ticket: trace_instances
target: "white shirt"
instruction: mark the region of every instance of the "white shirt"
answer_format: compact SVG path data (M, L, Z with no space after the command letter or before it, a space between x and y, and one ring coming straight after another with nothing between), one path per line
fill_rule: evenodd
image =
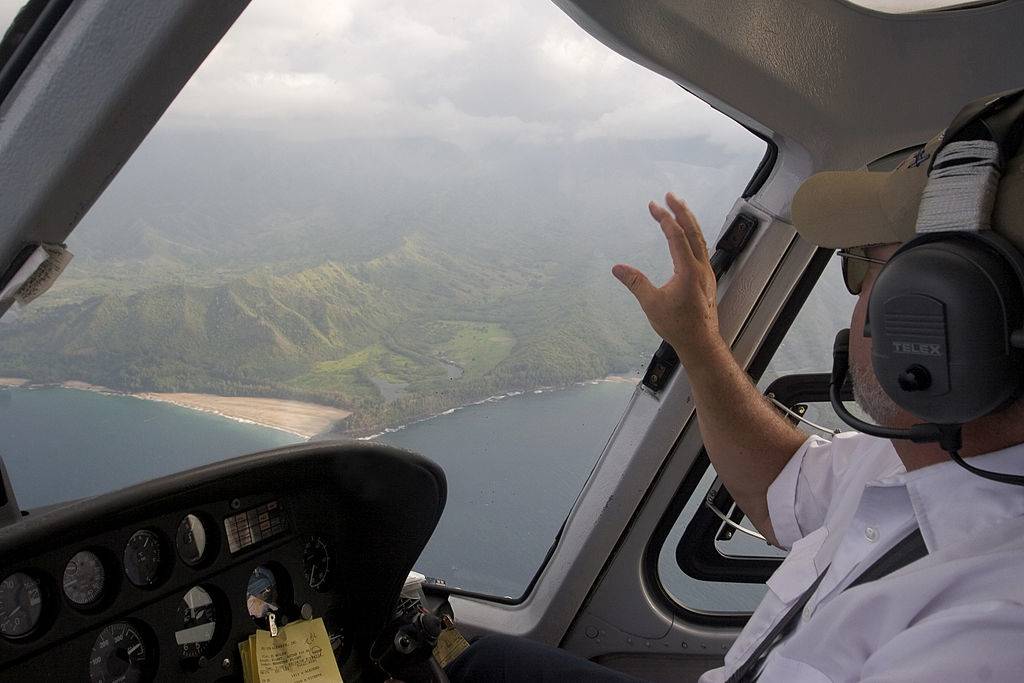
M807 604L794 632L768 655L759 682L922 681L1024 681L1024 488L980 478L950 461L907 473L890 441L848 432L829 442L814 436L805 442L768 489L768 508L778 542L792 549L768 582L769 591L724 659L725 666L702 675L701 683L724 682L751 654L799 596L828 568L827 574ZM929 555L879 580L843 591L865 569L919 525ZM1024 444L970 459L970 463L986 470L1024 474Z

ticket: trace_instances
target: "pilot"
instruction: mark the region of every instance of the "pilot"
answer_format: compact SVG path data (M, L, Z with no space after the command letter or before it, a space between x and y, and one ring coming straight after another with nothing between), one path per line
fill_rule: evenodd
M637 299L654 330L676 349L691 385L702 437L713 465L740 507L771 544L790 552L768 583L767 594L726 656L725 666L705 673L700 681L1020 681L1024 662L1024 489L1024 411L1019 364L1013 380L1016 390L998 408L962 424L962 443L921 443L848 432L827 440L803 434L769 404L734 359L718 328L716 281L698 223L684 202L669 193L665 208L652 202L648 209L666 237L675 272L660 288L633 266L615 265L612 272ZM869 299L881 273L900 246L926 232L964 224L975 231L989 229L1016 250L1024 249L1024 145L1017 145L1024 117L1018 116L1001 148L967 138L954 146L951 133L963 134L984 104L965 109L948 129L889 173L855 172L817 174L804 183L791 204L795 226L805 240L839 251L848 290L858 296L849 336L849 365L856 402L881 428L904 430L923 423L881 385L865 328ZM554 648L504 636L482 637L448 667L452 681L633 681L637 680ZM963 405L947 398L936 411L962 411ZM948 334L969 338L980 330L950 330ZM1021 309L1021 300L1009 296L1007 307ZM976 307L998 309L979 297ZM1004 311L1019 322L1020 309ZM1020 111L1024 96L1011 102Z

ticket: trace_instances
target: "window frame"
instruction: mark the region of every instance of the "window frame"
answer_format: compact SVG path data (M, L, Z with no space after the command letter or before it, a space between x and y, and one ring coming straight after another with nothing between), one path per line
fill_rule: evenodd
M9 26L2 28L3 32L0 36L0 103L6 98L39 49L70 5L72 0L28 0L18 12Z
M701 505L688 524L681 537L675 552L676 561L680 569L690 577L705 581L720 581L724 579L736 583L764 583L782 562L782 558L729 556L721 552L717 545L722 529L723 522L705 505ZM829 402L829 373L803 373L786 375L778 378L765 390L765 395L771 395L789 409L800 403ZM716 505L720 511L728 509L734 501L723 486L717 493ZM841 394L846 401L852 398L852 388L847 382ZM706 451L701 454L706 458Z
M938 13L965 11L1000 4L1006 0L952 0L935 5L923 7L901 9L882 7L879 3L868 0L841 0L846 4L857 10L889 18L926 15Z
M530 599L558 546L569 519L587 488L591 478L599 465L602 458L598 457L574 502L566 514L543 559L522 594L514 598L492 595L476 591L430 583L424 585L424 592L438 596L447 596L451 595L513 607L523 605ZM678 358L671 347L664 341L654 351L646 369L641 384L656 393L667 384L679 365ZM768 179L775 167L779 154L778 146L771 138L752 128L744 125L745 129L766 144L765 152L739 198L747 199L758 191ZM722 256L729 250L721 247L725 233L732 227L745 219L754 221L754 228L736 251L716 272L716 280L721 278L733 264L736 257L756 235L763 226L761 221L754 216L740 212L731 219L717 239L715 249L711 257ZM654 367L664 355L668 356L665 363L665 372L657 388L649 386L647 381ZM654 579L659 591L668 599L669 604L675 603L657 579L657 555L655 552L654 563ZM702 469L691 486L695 488L703 475ZM675 448L686 429L682 429L670 452ZM829 260L825 258L820 266L822 271ZM833 254L832 250L818 250L826 251L829 258ZM683 482L684 487L689 478L689 473ZM706 454L702 447L701 454L706 458ZM671 529L671 525L666 529L665 534ZM820 255L816 251L814 259ZM660 522L656 535L660 532ZM775 345L781 342L781 336ZM807 292L813 287L813 282ZM628 409L628 403L624 410Z
M667 538L711 463L703 447L677 489L670 505L666 508L646 545L641 569L644 580L652 589L653 597L670 613L691 623L721 627L742 627L750 617L749 613L717 614L697 611L679 603L663 584L658 569L658 560ZM765 371L834 253L833 249L817 248L772 325L748 365L747 371L755 385ZM679 570L694 579L684 568L680 566ZM741 563L742 561L726 559L730 563ZM695 514L694 519L700 514L701 506Z
M432 582L424 585L425 592L441 596L454 595L511 606L517 606L525 603L530 596L555 552L569 518L587 487L590 477L599 465L600 458L595 463L573 505L567 513L546 554L524 591L518 598L500 596L454 587L443 586ZM661 354L667 353L670 357L661 383L663 387L678 368L680 362L674 351L664 340L654 353L646 371L642 384L647 385L647 379L658 362ZM720 269L716 269L716 279L720 279L729 269L734 262L735 256L738 255L761 226L757 218L740 212L730 222L726 230L746 220L754 220L754 226L740 246L738 251L725 261ZM767 145L766 152L755 171L751 184L762 172L766 178L777 157L778 149L772 141L762 136L758 135ZM702 457L707 461L707 456L702 446L697 462L686 477L687 481L694 470L700 469L691 488L696 488L707 466L701 469L697 465ZM724 255L729 250L721 248L724 234L719 238L712 258ZM660 581L656 584L667 597L668 593L661 587ZM827 256L831 258L832 250L823 250L828 252ZM827 257L822 264L822 271L827 263ZM648 386L649 390L656 391L659 389ZM657 567L657 558L655 557L655 574ZM776 345L781 342L781 336ZM678 500L678 496L673 500Z
M762 158L739 198L746 200L750 198L762 188L775 168L779 153L778 146L768 137L750 126L740 124L752 134L766 143L766 149Z

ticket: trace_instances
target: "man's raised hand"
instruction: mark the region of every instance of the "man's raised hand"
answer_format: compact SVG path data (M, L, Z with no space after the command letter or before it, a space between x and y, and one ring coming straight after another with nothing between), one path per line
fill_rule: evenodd
M709 261L708 252L697 221L684 202L669 193L666 197L666 202L672 213L652 201L648 207L652 216L659 224L666 238L673 265L673 274L664 285L656 288L643 273L630 265L616 264L611 272L635 296L654 330L673 347L685 365L697 360L715 346L723 343L719 332L716 299L716 280Z

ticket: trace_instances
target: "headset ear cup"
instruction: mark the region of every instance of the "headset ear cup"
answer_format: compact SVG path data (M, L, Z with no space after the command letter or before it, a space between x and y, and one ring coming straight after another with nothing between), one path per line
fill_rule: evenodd
M1013 375L1017 383L1010 402L1024 396L1024 254L1006 238L992 231L976 233L975 237L991 249L1001 255L1012 271L1015 288L1013 286L1007 291L1008 305L1007 314L1008 336L1008 351L1015 360L1017 372Z
M892 257L875 280L869 301L866 326L871 331L873 368L880 385L897 404L919 419L938 424L963 424L996 411L1020 396L1024 383L1024 352L1011 344L1011 334L1020 329L1024 315L1024 259L1007 241L988 233L943 233L921 236L907 243Z

